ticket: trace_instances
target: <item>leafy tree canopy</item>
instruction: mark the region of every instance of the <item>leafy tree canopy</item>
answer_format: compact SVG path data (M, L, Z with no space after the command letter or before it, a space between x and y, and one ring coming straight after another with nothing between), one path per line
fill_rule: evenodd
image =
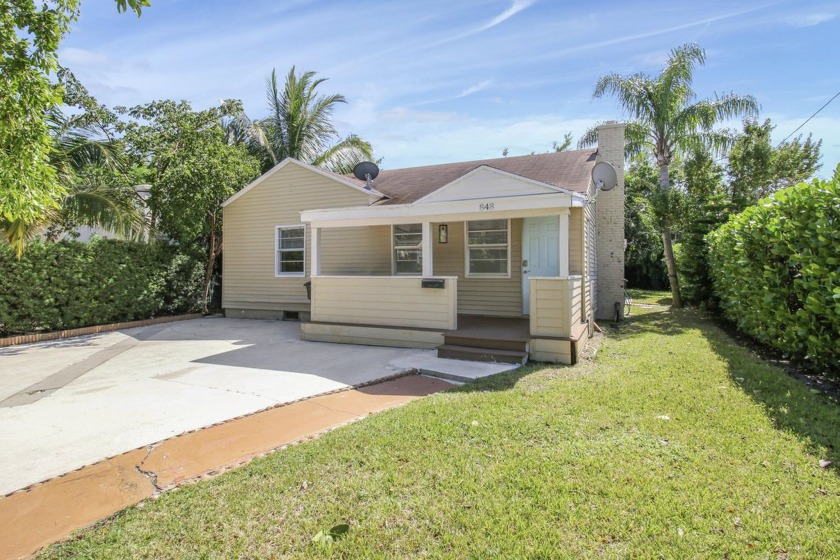
M660 211L659 219L663 240L663 246L674 306L681 307L681 301L674 254L672 248L671 223L676 215L672 201L669 168L675 156L701 145L717 153L724 153L732 144L732 134L714 127L721 121L738 116L752 116L758 113L758 103L750 96L740 96L733 93L716 95L714 99L698 100L692 86L695 66L705 64L705 50L694 44L687 44L673 49L661 73L656 78L640 73L624 76L614 73L602 76L595 85L593 97L598 98L608 95L614 96L630 118L626 128L627 152L633 154L646 152L654 159L659 169L660 193L653 206ZM597 129L591 129L581 139L578 145L582 147L597 144Z
M753 119L748 119L743 122L743 131L737 136L729 153L729 162L728 173L730 181L729 192L735 211L740 211L778 190L808 179L813 176L820 167L819 159L822 140L814 142L810 133L804 142L800 136L774 147L771 142L771 134L774 128L768 118L762 124Z
M328 79L316 77L316 72L309 71L298 74L293 65L281 86L274 70L267 81L266 94L269 112L269 117L252 121L243 113L227 119L225 123L228 142L246 144L261 160L262 170L266 171L283 160L289 157L342 174L349 173L358 162L372 159L373 155L370 143L353 134L341 139L332 121L332 113L338 104L347 103L342 94L321 94L316 90Z
M51 142L46 116L48 112L58 107L62 99L62 89L50 80L50 75L58 69L57 50L60 42L79 12L79 0L54 0L50 2L38 2L34 0L8 0L0 4L0 113L3 117L3 124L0 128L0 220L6 237L16 245L19 255L27 225L38 221L48 209L55 208L64 191L50 162ZM133 10L139 16L143 8L150 5L148 0L116 0L118 11Z
M259 174L259 161L240 144L228 143L221 120L242 113L240 101L226 100L218 107L195 112L188 102L159 101L131 108L116 108L132 120L121 126L133 165L146 169L145 176L151 185L149 204L156 218L159 230L185 247L199 247L207 252L205 286L206 301L216 260L222 249L221 233L222 229L221 204Z

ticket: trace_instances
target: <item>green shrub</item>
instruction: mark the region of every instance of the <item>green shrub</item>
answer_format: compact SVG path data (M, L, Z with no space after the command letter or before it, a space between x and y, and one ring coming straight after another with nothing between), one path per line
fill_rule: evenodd
M831 181L817 180L785 189L749 208L709 235L711 266L715 289L726 317L735 322L740 330L790 355L837 372L840 361L840 165Z
M54 243L37 242L31 245L21 259L17 259L8 245L0 245L0 335L67 329L107 323L144 319L164 315L196 311L201 308L202 264L170 247L101 239L88 243L65 241Z

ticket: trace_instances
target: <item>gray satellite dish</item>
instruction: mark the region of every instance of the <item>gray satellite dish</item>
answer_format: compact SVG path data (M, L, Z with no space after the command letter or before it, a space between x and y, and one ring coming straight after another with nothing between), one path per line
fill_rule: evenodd
M598 191L608 191L614 188L617 184L617 174L614 167L609 162L597 162L593 168L591 174L592 180Z
M354 167L353 172L354 175L357 179L367 181L369 182L377 177L379 173L379 169L376 163L364 161L359 163Z

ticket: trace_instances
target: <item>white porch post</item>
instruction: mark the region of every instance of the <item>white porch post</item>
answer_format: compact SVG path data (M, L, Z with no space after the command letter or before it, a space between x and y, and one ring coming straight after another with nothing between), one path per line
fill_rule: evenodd
M431 223L423 221L422 224L422 276L427 278L433 276L433 263L432 250L433 244Z
M570 211L567 207L559 210L559 241L558 245L559 251L559 277L569 277L569 265L570 255L569 250L570 246L569 231L569 223Z
M320 276L321 272L320 251L320 241L319 228L312 226L310 229L310 277Z

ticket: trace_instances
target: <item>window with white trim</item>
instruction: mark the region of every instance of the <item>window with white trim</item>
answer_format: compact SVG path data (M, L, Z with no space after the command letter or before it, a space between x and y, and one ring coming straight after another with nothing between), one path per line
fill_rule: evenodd
M290 225L288 226L276 226L276 276L304 276L305 272L305 226L301 225Z
M509 220L505 219L470 221L466 223L467 263L467 274L474 276L478 275L485 276L509 276Z
M393 268L395 274L418 275L422 274L422 224L401 224L393 226L393 259L394 263Z

